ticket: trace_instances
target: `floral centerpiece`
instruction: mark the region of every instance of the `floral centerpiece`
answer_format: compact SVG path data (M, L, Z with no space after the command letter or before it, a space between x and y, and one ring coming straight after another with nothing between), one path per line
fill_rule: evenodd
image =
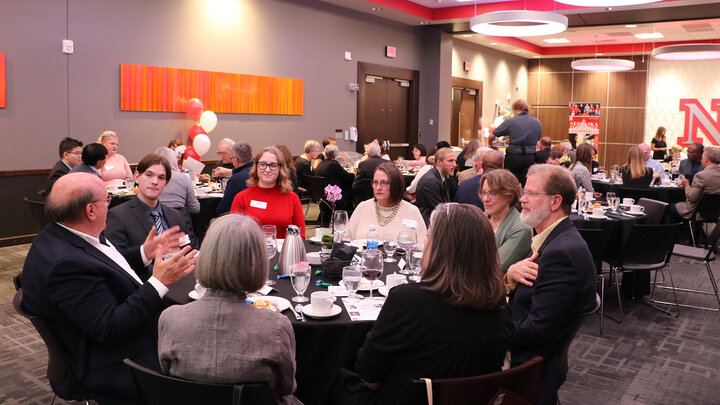
M559 163L564 166L569 167L572 162L572 161L571 157L567 155L563 155L559 160Z
M342 199L342 191L340 187L336 185L329 185L324 188L325 199L320 200L325 204L331 209L331 217L329 227L331 231L334 231L333 225L336 203ZM334 239L334 235L324 235L322 240L323 244L326 248L332 248L333 243Z

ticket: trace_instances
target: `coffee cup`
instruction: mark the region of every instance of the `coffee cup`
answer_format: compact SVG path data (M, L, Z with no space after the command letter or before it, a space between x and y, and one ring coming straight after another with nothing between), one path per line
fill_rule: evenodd
M640 205L631 205L629 212L633 214L642 214L644 211L644 207Z
M595 218L603 218L604 216L604 212L602 208L595 208L594 210L593 208L592 214L591 216Z
M635 202L635 200L631 198L623 198L622 201L622 205L627 206L632 206Z
M318 314L327 314L331 312L333 304L336 298L335 298L334 294L326 291L317 291L312 293L310 298L311 302L312 311Z
M309 252L306 254L308 263L312 265L320 265L321 263L321 259L320 252Z
M195 286L195 292L197 293L198 297L203 297L207 289L207 288L203 286L199 283L196 283Z
M398 285L407 283L407 279L405 275L401 274L396 274L395 273L387 275L386 280L386 285L388 289Z
M331 232L329 228L316 228L315 231L315 236L320 239L322 239L323 236L327 234L327 235L331 234Z

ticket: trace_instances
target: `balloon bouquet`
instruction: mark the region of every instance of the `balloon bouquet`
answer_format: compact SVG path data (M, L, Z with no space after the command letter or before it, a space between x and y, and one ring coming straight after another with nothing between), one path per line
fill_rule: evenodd
M209 110L204 110L203 102L195 97L187 101L186 107L186 111L189 117L196 122L192 125L189 132L189 138L187 144L189 145L186 149L186 157L191 157L199 161L201 160L201 156L209 151L211 142L207 134L213 130L217 124L217 117L215 113Z

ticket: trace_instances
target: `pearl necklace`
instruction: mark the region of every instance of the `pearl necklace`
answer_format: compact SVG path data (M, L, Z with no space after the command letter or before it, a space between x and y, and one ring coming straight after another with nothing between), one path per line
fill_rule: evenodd
M397 204L391 208L380 207L380 206L377 200L375 200L375 211L377 220L379 225L383 227L392 221L396 215L399 209L399 204ZM383 216L380 211L386 212L391 211L388 216Z

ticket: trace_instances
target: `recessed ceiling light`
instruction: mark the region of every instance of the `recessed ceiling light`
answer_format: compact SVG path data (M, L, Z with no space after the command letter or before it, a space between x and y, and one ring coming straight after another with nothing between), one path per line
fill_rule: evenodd
M655 48L652 52L652 56L657 59L666 60L699 60L720 59L720 44L682 44L678 45L672 45Z
M596 53L595 56L601 56L604 54L600 53Z
M463 37L467 37L465 38L470 37L471 37L473 36L469 34L465 34L463 35L461 36Z
M513 49L513 52L519 52L522 50L518 49Z
M636 34L635 37L639 39L653 39L662 38L664 37L662 33L658 32L653 32L655 33L646 33Z
M630 25L625 25L625 28L635 28L639 27L635 24L628 24Z
M543 40L545 41L545 42L553 44L564 43L569 43L570 41L568 39L564 38L551 38Z
M494 46L499 44L496 42L492 42L489 44Z
M548 35L556 34L567 30L568 19L565 15L549 12L526 10L506 10L486 13L474 16L470 20L470 27L472 31L485 35L511 37L518 37Z
M540 56L538 55L534 55L533 58L540 58Z
M371 11L382 11L385 10L381 7L373 7L372 6Z

